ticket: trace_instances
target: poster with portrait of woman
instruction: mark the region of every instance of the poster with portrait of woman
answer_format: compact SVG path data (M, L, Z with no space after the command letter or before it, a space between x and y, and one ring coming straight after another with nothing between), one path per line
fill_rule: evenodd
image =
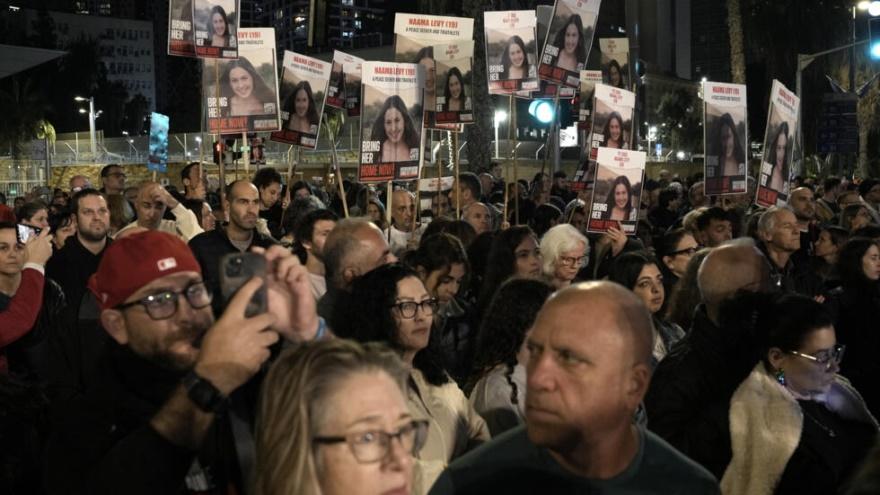
M705 82L703 86L704 114L704 137L705 173L704 186L706 195L741 194L747 192L748 159L746 86L737 84Z
M244 132L275 131L280 129L274 28L250 28L239 30L238 36L239 58L231 60L215 59L203 59L202 82L203 96L206 103L207 132L222 134Z
M596 177L591 200L591 211L587 232L604 233L610 228L616 228L628 235L636 235L642 185L646 162L645 152L607 148L600 148L597 153L596 168Z
M238 45L239 17L240 9L239 0L192 0L192 16L194 31L195 52L196 56L206 58L221 58L230 59L238 57Z
M346 53L336 50L333 57L330 79L327 90L327 95L325 102L328 106L339 109L345 109L348 117L355 117L360 115L361 73L361 65L364 60Z
M796 94L790 91L778 80L774 80L772 85L764 143L764 150L755 202L760 206L765 207L787 204L790 185L790 169L792 160L794 136L798 124L800 99Z
M426 113L423 120L424 128L437 127L449 130L458 130L457 126L450 124L438 127L435 119L436 97L441 96L440 89L437 85L438 80L436 67L435 46L458 41L473 40L473 19L467 18L397 13L395 17L395 61L402 63L418 63L425 68L424 109Z
M362 83L361 142L359 161L359 181L368 183L395 180L409 180L419 178L419 164L421 148L425 70L421 64L382 62L365 62L362 66Z
M602 83L603 79L601 71L595 70L583 70L580 72L579 103L577 108L578 112L578 128L589 131L592 120L591 116L594 103L594 94L596 85Z
M193 9L192 0L169 0L168 43L167 51L168 55L177 56L195 57L195 48L193 24Z
M486 53L489 93L506 95L520 91L534 91L539 89L537 73L537 52L536 29L537 20L535 11L513 11L491 12L484 12L486 44Z
M276 141L312 149L316 148L327 87L331 72L331 63L285 50L282 65L282 72L279 98L281 103L280 108L281 130L271 134L270 139Z
M633 111L635 103L635 95L631 92L596 82L594 92L591 131L589 142L590 150L589 156L591 160L596 160L597 152L600 147L624 149L631 149L633 131Z
M631 88L630 82L629 63L629 46L627 38L601 38L599 41L601 56L601 66L603 77L603 82L608 85L622 89L626 89Z
M577 89L580 81L580 71L585 69L593 39L601 0L556 0L553 16L545 39L538 73L540 78L549 82Z
M539 86L537 90L533 91L519 91L514 94L518 97L533 99L555 99L558 91L560 99L566 99L573 98L576 92L576 88L554 84L543 79L539 79ZM537 5L536 10L537 25L536 32L539 43L546 39L547 35L553 16L554 5ZM539 53L543 53L543 46L539 46Z
M439 88L436 94L434 120L435 124L472 124L474 120L472 105L473 85L473 58L474 40L463 40L434 46L436 77L435 88Z

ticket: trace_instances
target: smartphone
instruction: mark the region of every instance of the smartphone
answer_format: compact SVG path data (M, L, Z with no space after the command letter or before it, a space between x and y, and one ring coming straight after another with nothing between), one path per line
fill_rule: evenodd
M220 274L220 282L221 290L224 300L227 304L240 288L253 277L266 278L266 261L262 255L254 253L234 253L225 256L221 259ZM254 294L247 306L245 316L249 318L267 312L267 296L265 283Z
M37 236L41 233L42 229L35 227L25 225L21 224L17 224L16 229L17 240L19 244L24 244L32 238Z

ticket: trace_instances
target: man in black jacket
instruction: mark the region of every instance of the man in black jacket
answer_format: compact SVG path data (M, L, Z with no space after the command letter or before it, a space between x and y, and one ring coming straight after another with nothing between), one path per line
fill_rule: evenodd
M220 294L219 270L221 259L224 255L248 251L254 246L265 248L277 244L273 239L257 231L256 226L259 210L260 198L256 187L246 179L230 183L227 187L224 209L229 215L229 222L225 225L219 226L212 231L202 233L190 240L189 244L201 268L207 286L215 294ZM220 298L215 298L213 305L216 314L218 314L222 306Z
M765 211L758 220L757 231L760 241L758 245L769 261L771 269L770 273L771 281L775 288L784 292L795 293L811 297L818 295L822 292L822 284L821 280L810 267L808 256L794 256L802 248L801 241L802 237L797 217L791 208L774 206Z
M719 323L722 304L740 290L753 291L766 290L769 286L767 261L753 245L726 245L715 249L706 257L699 270L698 281L702 302L697 308L691 330L659 364L654 373L645 401L649 429L662 437L680 451L712 472L718 479L722 477L731 457L728 415L730 398L758 361L756 345L750 335L735 327L726 327Z
M221 318L215 322L210 308L211 294L206 288L198 264L185 244L173 235L149 230L127 236L110 247L89 285L100 305L100 323L112 340L100 355L96 374L89 377L83 392L52 404L53 433L47 449L47 486L49 493L105 494L243 493L245 475L240 473L237 446L249 433L242 436L229 406L229 395L242 393L246 385L256 386L251 379L270 356L270 347L281 337L293 341L320 337L322 325L315 312L306 270L289 252L276 246L263 253L272 269L264 280L250 280L233 296ZM268 291L269 312L249 318L244 317L247 302L263 283Z

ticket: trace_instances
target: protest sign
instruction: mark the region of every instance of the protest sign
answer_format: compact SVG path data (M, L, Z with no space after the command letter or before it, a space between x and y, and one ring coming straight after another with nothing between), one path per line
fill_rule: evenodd
M627 38L612 38L606 39L604 38L599 40L600 44L602 74L604 83L611 86L623 89L627 89L631 88L630 82L629 61L629 44Z
M434 122L438 124L466 124L473 123L474 119L472 107L472 86L473 76L472 65L474 44L473 40L464 40L434 46L434 50L436 69L436 87L441 89L436 93Z
M538 73L540 78L549 82L577 89L580 81L580 71L585 69L593 39L601 0L556 0L553 16L545 39Z
M168 116L154 112L151 115L150 125L149 152L147 164L148 171L164 173L167 169L168 153L168 135L170 120Z
M361 66L364 60L337 50L334 54L330 77L325 104L333 108L344 109L349 117L356 117L360 115L361 77Z
M270 135L272 140L311 149L316 148L327 87L331 71L331 64L323 61L285 50L282 65L282 79L279 97L282 103L280 108L281 130Z
M534 91L538 89L537 66L536 15L535 11L513 11L491 12L484 12L485 26L488 87L490 93L507 95L519 91Z
M704 113L704 150L705 160L704 171L705 175L704 186L706 195L741 194L747 192L747 130L746 85L710 82L703 82Z
M240 5L238 0L192 0L192 17L194 31L195 53L198 57L209 58L220 58L233 59L238 57L238 37Z
M798 122L800 101L797 95L790 91L778 80L774 80L771 91L770 103L764 141L764 150L755 202L760 206L767 207L787 204L790 186L790 175L794 137Z
M608 148L599 148L596 163L596 179L591 201L591 212L587 231L598 233L605 232L610 228L616 228L628 235L635 235L636 231L646 159L646 154L642 152Z
M195 47L193 23L193 9L192 0L169 0L169 8L168 39L167 54L175 56L180 56L195 57Z

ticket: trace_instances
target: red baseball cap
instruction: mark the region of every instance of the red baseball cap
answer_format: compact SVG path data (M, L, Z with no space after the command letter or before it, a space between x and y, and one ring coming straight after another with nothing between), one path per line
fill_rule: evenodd
M113 242L106 250L99 264L97 272L89 279L88 287L96 297L102 309L110 309L120 304L144 286L161 277L181 272L196 272L201 274L201 268L189 247L177 236L160 231L151 230L124 237Z
M5 205L0 204L0 221L5 222L16 223L16 217L12 209Z

